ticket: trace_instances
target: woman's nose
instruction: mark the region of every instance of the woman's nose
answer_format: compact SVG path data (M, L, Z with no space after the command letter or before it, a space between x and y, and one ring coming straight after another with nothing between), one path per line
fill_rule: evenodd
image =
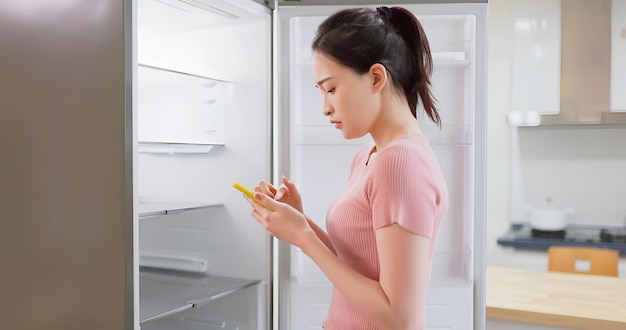
M330 102L325 101L324 104L323 108L323 112L324 116L330 116L333 112L334 111L332 107L329 103Z

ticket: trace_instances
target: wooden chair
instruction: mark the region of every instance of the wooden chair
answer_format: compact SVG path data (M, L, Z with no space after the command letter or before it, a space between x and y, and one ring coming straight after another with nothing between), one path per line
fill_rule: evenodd
M582 247L558 246L553 246L548 249L548 271L610 276L618 277L619 252L615 250L598 248Z

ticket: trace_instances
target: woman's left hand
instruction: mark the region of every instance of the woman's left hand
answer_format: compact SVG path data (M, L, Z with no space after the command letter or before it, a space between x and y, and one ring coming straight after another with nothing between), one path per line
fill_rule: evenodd
M253 208L252 215L270 234L293 245L300 247L311 232L314 236L315 234L308 223L304 214L287 204L273 199L262 193L255 192L255 197L264 205L274 210L274 211L269 210L252 199L243 195Z

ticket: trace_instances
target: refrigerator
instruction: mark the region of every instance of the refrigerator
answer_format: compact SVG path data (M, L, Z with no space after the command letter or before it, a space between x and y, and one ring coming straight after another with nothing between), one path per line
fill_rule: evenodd
M317 27L328 15L347 7L381 5L373 1L312 0L264 2L248 0L31 0L5 0L0 8L0 114L0 139L4 156L0 160L2 222L0 288L0 329L239 329L319 329L328 311L332 286L317 267L302 251L270 236L254 219L241 193L231 187L233 180L252 188L262 178L279 185L281 174L296 182L303 197L305 213L324 229L326 210L347 181L351 157L369 137L346 141L322 114L322 96L316 88L311 71L311 42ZM426 303L427 329L484 329L485 288L484 255L486 152L486 67L487 1L430 1L395 1L417 15L429 37L434 63L432 83L443 123L440 130L423 115L418 118L442 166L450 194L450 210L440 230Z

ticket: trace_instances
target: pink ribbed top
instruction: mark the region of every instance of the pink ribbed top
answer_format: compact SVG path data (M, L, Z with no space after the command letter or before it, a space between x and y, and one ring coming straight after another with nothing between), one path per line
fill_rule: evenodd
M339 257L363 275L378 281L380 268L376 247L375 230L396 222L405 229L416 234L430 239L429 275L432 269L432 258L439 228L448 208L448 194L444 178L434 153L426 137L421 133L405 133L392 141L367 164L368 157L374 147L373 143L367 144L359 150L353 159L348 183L328 211L326 222L327 231ZM334 289L327 319L323 325L326 330L357 330L377 329L369 322L350 305L335 288Z

